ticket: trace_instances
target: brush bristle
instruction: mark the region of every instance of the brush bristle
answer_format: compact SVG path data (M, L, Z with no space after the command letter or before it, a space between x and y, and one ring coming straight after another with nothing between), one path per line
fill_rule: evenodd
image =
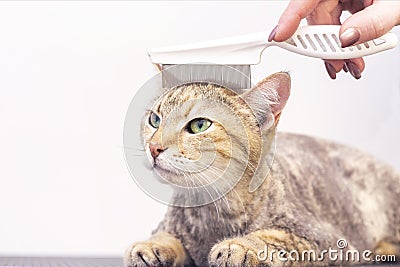
M250 65L229 65L207 64L183 64L179 65L162 65L162 82L163 88L170 88L188 83L199 82L204 82L217 84L234 90L241 89L251 88L251 72Z

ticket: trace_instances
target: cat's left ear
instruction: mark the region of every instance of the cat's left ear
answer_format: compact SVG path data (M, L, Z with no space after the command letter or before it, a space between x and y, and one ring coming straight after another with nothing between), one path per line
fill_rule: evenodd
M274 125L276 126L282 111L290 95L290 84L291 82L289 74L285 72L278 72L262 80L254 87L242 94L242 97L252 109L263 128L268 128Z

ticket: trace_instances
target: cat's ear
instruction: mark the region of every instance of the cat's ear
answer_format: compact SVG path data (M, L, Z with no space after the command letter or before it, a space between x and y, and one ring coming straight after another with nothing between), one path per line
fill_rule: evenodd
M290 83L291 83L289 74L285 72L278 72L262 80L254 87L242 94L242 97L252 109L258 120L264 128L273 126L272 124L276 125L279 120L280 115L290 95Z

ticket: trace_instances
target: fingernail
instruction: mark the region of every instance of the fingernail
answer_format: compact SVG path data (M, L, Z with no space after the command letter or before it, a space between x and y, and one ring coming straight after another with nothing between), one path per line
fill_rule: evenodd
M346 64L347 67L350 73L354 78L358 80L359 79L361 78L361 72L357 65L351 61L347 61Z
M336 79L336 71L334 67L330 63L325 61L325 66L328 73L331 79Z
M345 71L347 74L348 71L348 69L345 63L343 66L344 73Z
M268 38L268 42L269 42L273 41L277 32L278 26L280 25L277 25L271 32Z
M360 38L360 32L354 28L349 28L345 30L339 37L341 44L342 48L344 48L352 45L356 43Z

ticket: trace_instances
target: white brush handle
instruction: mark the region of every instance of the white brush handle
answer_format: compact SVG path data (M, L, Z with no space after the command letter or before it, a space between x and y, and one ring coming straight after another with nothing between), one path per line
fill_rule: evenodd
M200 63L207 63L233 65L254 65L260 62L261 55L265 48L272 45L278 46L288 50L302 55L324 59L347 59L360 57L373 54L379 52L395 47L397 43L397 37L394 33L389 33L377 39L359 45L346 48L341 48L339 37L340 25L318 25L314 26L301 26L292 37L284 42L267 42L269 32L261 32L193 44L151 50L149 53L151 60L154 64L177 64Z
M392 33L388 33L379 38L358 45L342 48L339 38L340 25L317 25L315 26L306 26L300 27L292 37L284 42L273 42L272 44L302 55L324 59L347 59L361 57L373 54L390 49L395 47L397 43L397 36Z

